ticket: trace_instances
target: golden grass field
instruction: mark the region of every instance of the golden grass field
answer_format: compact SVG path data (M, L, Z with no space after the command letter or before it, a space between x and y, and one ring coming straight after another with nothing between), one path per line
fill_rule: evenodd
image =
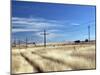
M77 45L69 45L53 46L48 47L50 46L45 47L47 48L41 47L31 47L26 49L24 48L20 49L16 48L12 48L12 74L21 73L37 73L48 72L59 71L76 70L93 69L97 68L96 67L95 62L96 64L95 53L96 55L95 50L95 44L79 44Z

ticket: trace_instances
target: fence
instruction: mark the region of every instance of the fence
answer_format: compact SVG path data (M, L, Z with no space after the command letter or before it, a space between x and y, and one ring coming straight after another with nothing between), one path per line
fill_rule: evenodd
M63 42L61 43L56 43L46 44L46 46L44 46L45 45L43 44L39 44L35 42L31 42L33 41L29 42L29 39L27 38L23 40L16 40L14 39L13 43L12 41L12 48L17 48L22 49L22 48L26 49L30 47L43 47L43 46L46 47L47 46L51 47L52 46L53 47L58 46L71 45L82 45L86 44L84 45L89 44L95 44L95 40L93 41L94 40L90 41L86 42L87 41L78 41L77 43L77 40L70 43Z
M20 48L18 49L22 48L35 47L36 47L36 43L34 42L27 42L29 41L26 37L26 39L22 41L23 40L14 40L12 43L12 47L15 48Z

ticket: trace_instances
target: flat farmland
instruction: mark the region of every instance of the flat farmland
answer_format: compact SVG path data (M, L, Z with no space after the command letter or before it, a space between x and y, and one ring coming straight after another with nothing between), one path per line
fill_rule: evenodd
M12 48L12 74L27 73L36 73L49 72L60 71L77 70L91 69L95 69L96 67L96 63L95 58L96 54L95 49L95 44L79 44L75 45L69 45L49 46L45 47L41 46L42 47L32 47L17 49L19 48Z

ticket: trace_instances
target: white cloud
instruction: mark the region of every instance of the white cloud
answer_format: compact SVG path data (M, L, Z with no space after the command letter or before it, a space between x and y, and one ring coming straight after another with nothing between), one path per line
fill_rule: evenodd
M77 23L71 23L71 25L75 26L79 26L81 24Z
M55 33L59 31L60 30L55 30L57 29L53 30L50 30L46 31L47 36L46 34L47 38L47 40L53 39L56 38L64 37L64 34L59 33ZM34 35L37 35L38 37L42 37L40 38L44 37L43 33L44 35L44 31L40 32L39 32Z
M43 29L50 29L50 28L55 28L55 27L62 27L63 25L57 23L57 21L56 20L47 20L47 19L42 19L42 18L19 18L19 17L12 17L12 25L14 27L14 29L16 29L17 32L18 30L21 31L20 29L20 26L22 28L22 26L26 27L26 30L23 29L23 31L27 31L31 29L38 29L41 30L42 29L43 30ZM16 27L18 27L17 29ZM29 29L27 30L27 29ZM59 21L58 21L59 22ZM18 29L19 28L19 29Z
M53 29L48 31L50 33L54 32L58 32L61 31L57 29Z
M73 22L66 20L67 21L63 20L65 21L61 20L60 21L58 20L50 20L42 18L28 17L30 18L16 17L12 17L12 25L13 29L12 27L13 31L11 32L15 32L30 31L35 31L33 30L44 31L42 30L46 29L50 32L59 32L59 31L64 29L68 31L70 31L70 27L71 29L73 25L73 27L78 26L83 26L81 24Z
M48 36L47 34L48 39L59 38L65 35L62 34L52 33L51 32Z
M13 34L15 32L23 32L34 31L39 31L36 29L12 29Z

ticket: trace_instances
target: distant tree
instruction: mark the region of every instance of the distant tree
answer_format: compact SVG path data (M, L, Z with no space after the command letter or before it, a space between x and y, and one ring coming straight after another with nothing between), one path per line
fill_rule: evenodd
M86 39L85 38L85 42L88 42L90 40Z
M80 40L76 40L73 42L77 43L80 43Z
M36 47L36 43L34 42L33 43Z

